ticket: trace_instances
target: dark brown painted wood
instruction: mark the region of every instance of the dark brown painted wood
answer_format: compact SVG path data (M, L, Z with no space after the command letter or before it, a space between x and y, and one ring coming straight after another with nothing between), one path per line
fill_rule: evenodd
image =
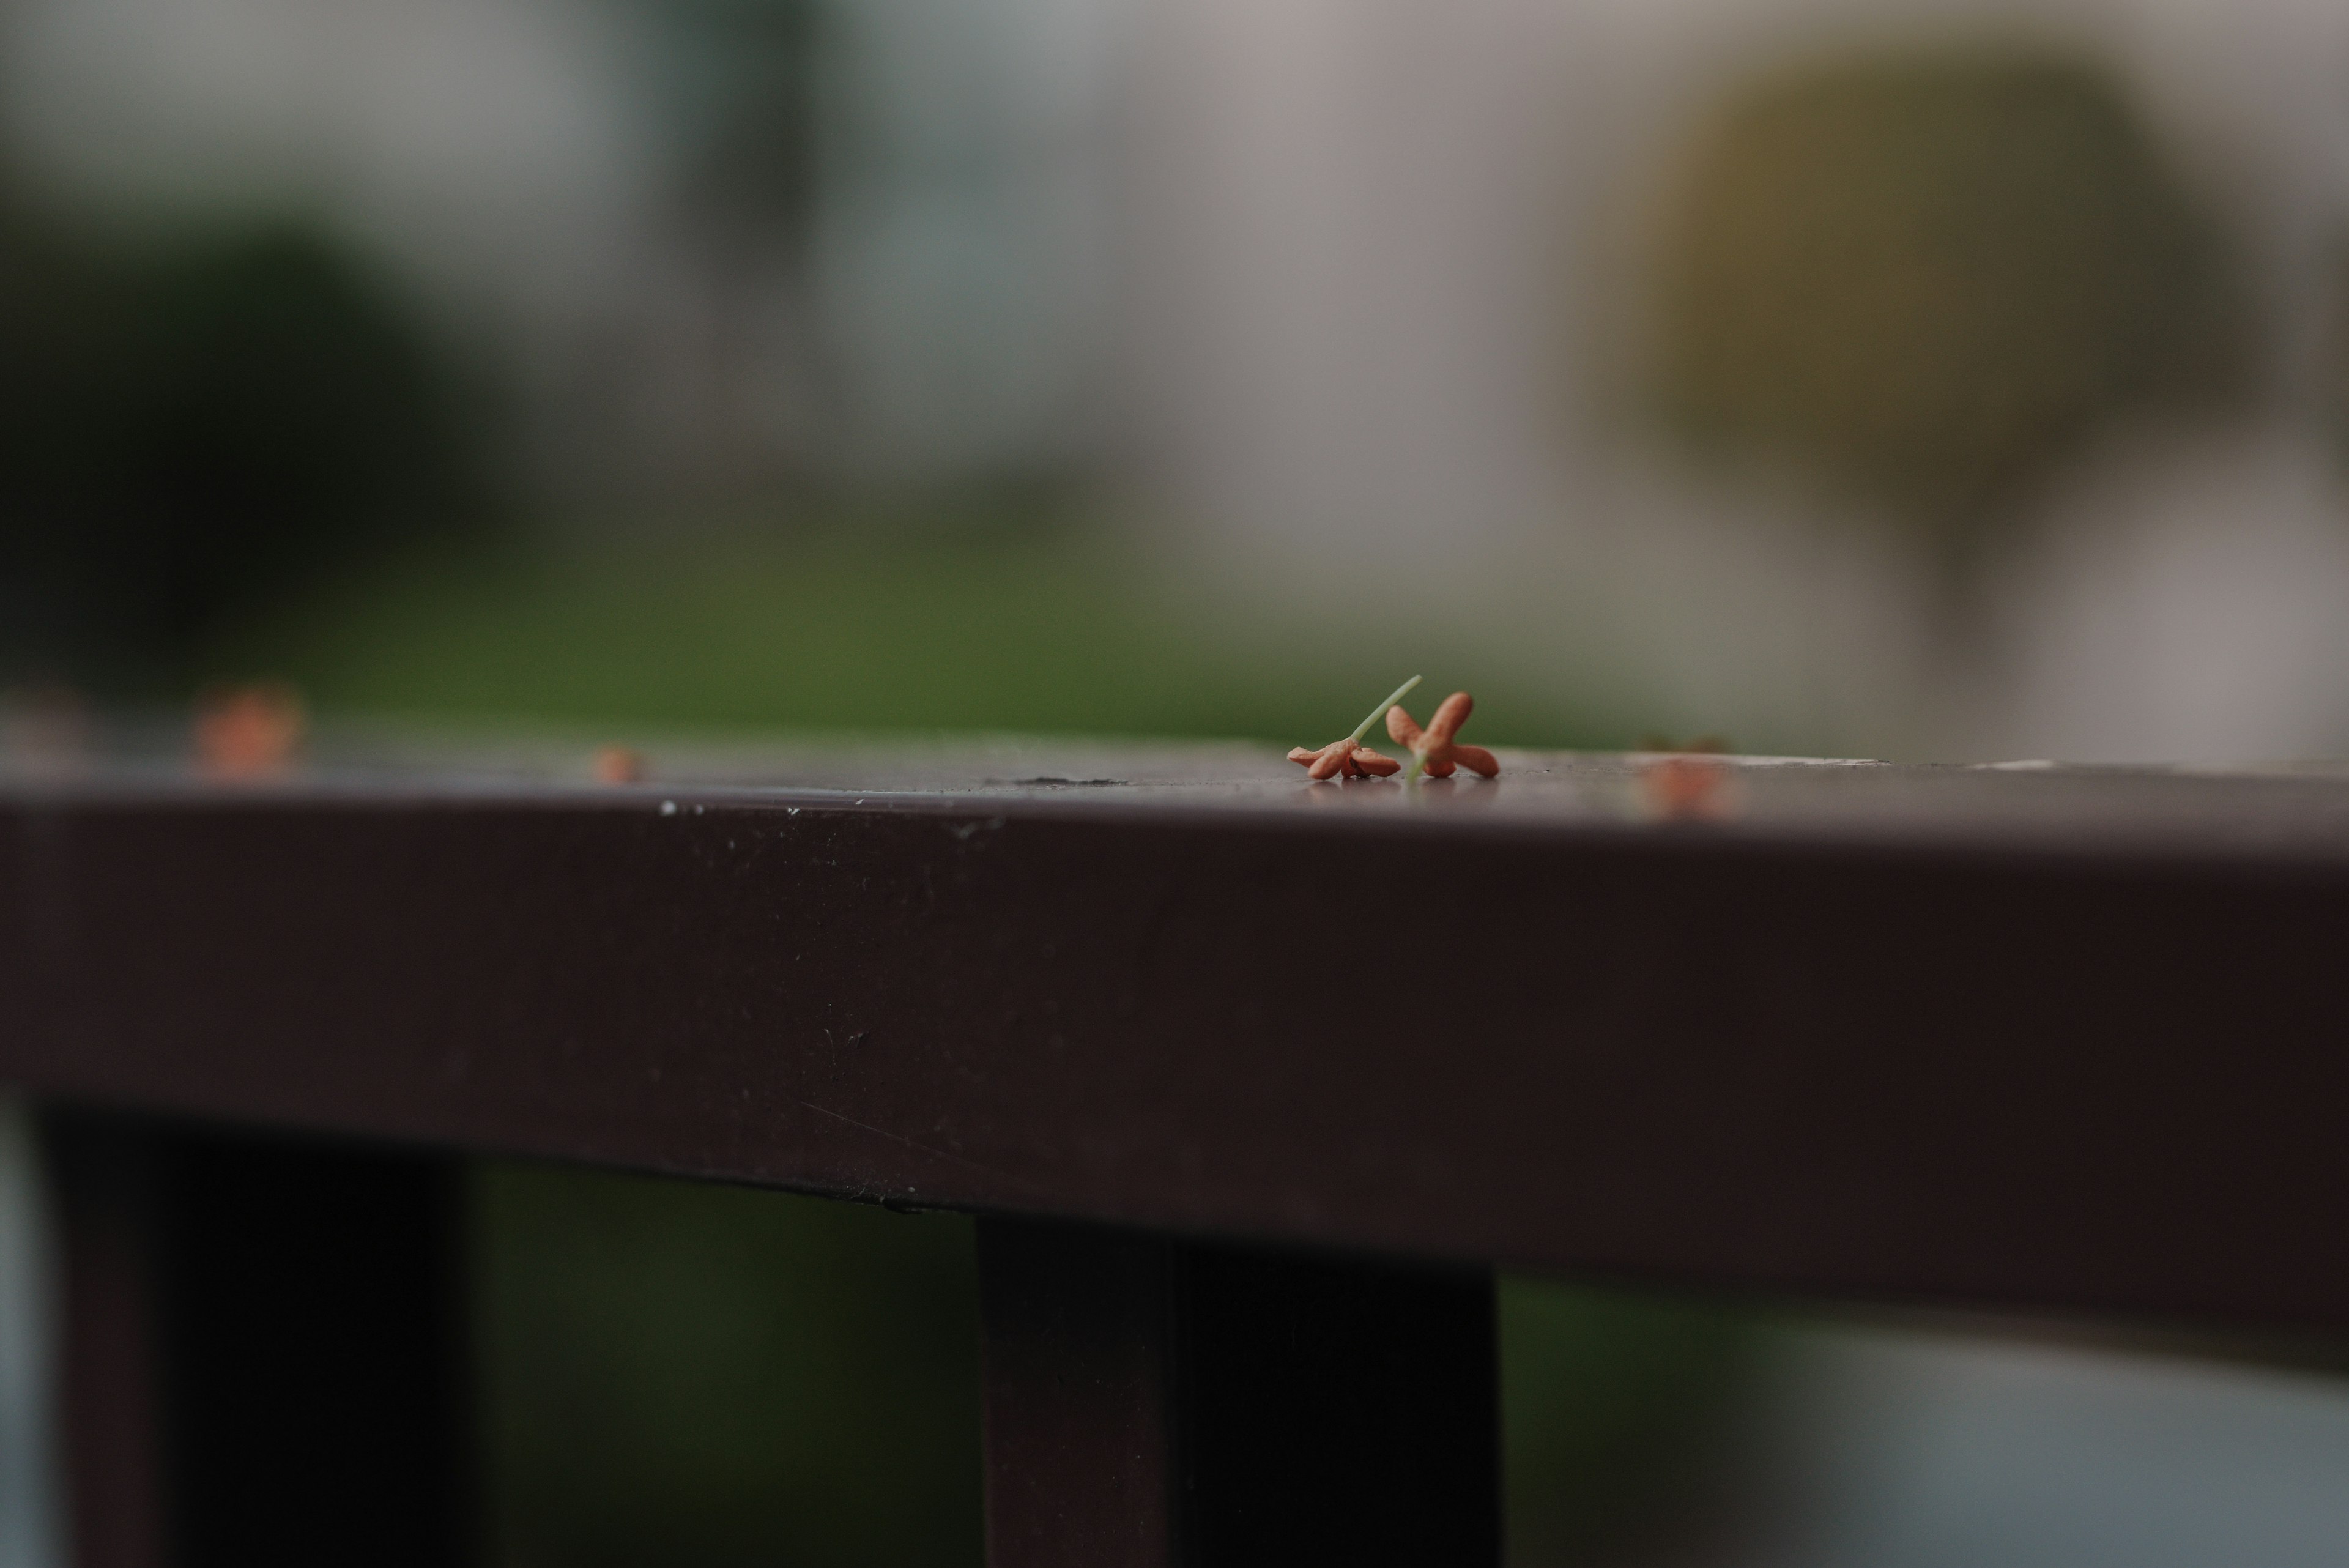
M1163 1239L1056 1223L1004 1219L982 1221L979 1236L985 1357L988 1561L992 1568L1174 1568L1181 1560L1175 1534L1180 1501L1175 1466L1174 1358L1175 1245Z
M1496 1312L1489 1272L1443 1271L1200 1244L1182 1248L1178 1270L1178 1408L1186 1561L1210 1568L1249 1563L1405 1563L1433 1568L1496 1568L1502 1552Z
M460 1197L450 1164L409 1154L206 1132L182 1126L85 1113L53 1113L47 1122L66 1256L65 1398L75 1561L82 1568L196 1568L310 1560L400 1568L466 1563L476 1557L461 1270Z
M1278 1562L1405 1562L1437 1568L1493 1568L1500 1555L1497 1355L1491 1276L1164 1240L1092 1227L1001 1219L982 1221L981 1257L987 1349L988 1560L993 1568L1149 1568Z
M1624 766L1514 757L1498 790L1375 794L1303 786L1271 762L1243 778L1112 753L872 775L896 794L679 785L667 792L329 776L244 794L114 780L0 796L0 1078L92 1103L791 1187L851 1198L1118 1223L1182 1234L1768 1291L2320 1328L2349 1326L2349 1278L2332 1242L2349 1224L2337 1108L2349 1101L2337 978L2349 940L2349 785L2338 780L1749 768L1733 781L1742 816L1715 826L1640 822ZM981 765L1010 777L1127 778L1128 785L989 784Z
M62 1327L57 1407L62 1428L67 1552L76 1568L162 1568L170 1561L165 1486L166 1462L156 1294L160 1264L154 1213L153 1149L140 1129L112 1117L57 1115L47 1117L42 1129L57 1235Z

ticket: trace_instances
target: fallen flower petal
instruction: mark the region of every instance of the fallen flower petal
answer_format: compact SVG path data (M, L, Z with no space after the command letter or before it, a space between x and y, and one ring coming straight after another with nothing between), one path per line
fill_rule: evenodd
M1706 756L1680 754L1668 756L1647 765L1641 772L1641 784L1651 814L1662 820L1717 820L1732 815L1733 807L1730 795L1731 771L1727 764Z
M216 778L250 779L269 777L286 772L298 752L307 722L302 700L293 688L281 682L262 682L245 686L208 689L198 697L194 732L198 766L205 773Z
M1413 676L1370 713L1352 734L1318 749L1294 747L1288 754L1288 760L1307 767L1310 779L1325 782L1333 778L1363 778L1390 775L1401 770L1402 764L1362 745L1362 737L1380 718L1393 711L1393 704L1418 684L1422 677Z
M645 762L641 754L626 746L607 745L598 749L593 760L592 770L596 782L607 784L626 784L642 782L646 776Z
M1413 761L1406 783L1423 774L1435 777L1447 777L1462 765L1487 778L1497 776L1498 762L1485 748L1457 743L1453 737L1473 711L1473 698L1464 691L1447 697L1432 717L1429 726L1424 731L1400 706L1391 707L1385 716L1390 737L1411 750Z

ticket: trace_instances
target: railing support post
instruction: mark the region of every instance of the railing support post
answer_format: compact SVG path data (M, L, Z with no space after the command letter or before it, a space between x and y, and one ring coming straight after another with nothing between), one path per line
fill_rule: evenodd
M1408 1562L1434 1568L1494 1568L1501 1551L1495 1329L1490 1274L1420 1269L1163 1240L1081 1226L988 1219L980 1235L987 1378L988 1532L990 1568L1206 1568L1244 1562Z
M269 1562L447 1568L476 1555L462 1289L461 1189L451 1160L197 1130L112 1116L52 1112L43 1119L63 1272L61 1405L71 1559L78 1568L197 1568Z

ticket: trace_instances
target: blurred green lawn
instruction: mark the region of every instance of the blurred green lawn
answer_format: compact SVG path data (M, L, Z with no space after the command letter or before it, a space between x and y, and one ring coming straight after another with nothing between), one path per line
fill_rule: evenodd
M1432 688L1475 691L1480 739L1503 744L1619 744L1631 730L1561 699L1551 672L1509 668L1388 606L1330 607L1292 618L1267 600L1204 591L1115 538L1067 530L971 525L948 531L691 532L665 543L540 552L484 548L419 556L314 595L222 641L208 660L218 676L278 675L295 680L322 712L408 716L440 722L528 722L633 730L978 732L1238 737L1316 745L1344 732L1405 675L1423 672Z

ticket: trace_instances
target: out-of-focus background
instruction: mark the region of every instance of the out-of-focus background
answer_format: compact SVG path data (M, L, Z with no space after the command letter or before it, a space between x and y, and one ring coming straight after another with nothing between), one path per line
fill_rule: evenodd
M6 0L0 33L0 680L16 692L176 702L200 680L267 673L298 681L317 711L644 731L725 725L1317 735L1413 670L1477 690L1488 739L1590 743L1712 732L1752 749L1944 758L2154 759L2319 753L2349 743L2343 397L2349 371L2349 18L2313 1L1761 1L1464 0Z
M1745 750L1944 758L2178 759L2339 753L2349 721L2349 10L2305 0L0 0L0 743L55 745L94 704L174 709L212 680L288 680L319 715L632 742L711 731L1134 732L1326 741L1412 671L1478 693L1481 740L1588 746L1715 733ZM2334 1563L2349 1545L2349 1388L2313 1374L1846 1325L1521 1282L1506 1293L1513 1552L1524 1563ZM497 1561L520 1565L973 1561L976 1373L967 1226L750 1195L500 1168L479 1176L484 1415ZM0 1148L0 1435L32 1431L40 1306L23 1137ZM0 1442L0 1563L54 1562L36 1453Z

